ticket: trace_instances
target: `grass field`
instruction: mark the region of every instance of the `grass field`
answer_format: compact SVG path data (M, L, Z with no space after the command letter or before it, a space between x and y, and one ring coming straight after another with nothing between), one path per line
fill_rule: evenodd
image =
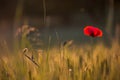
M1 5L2 9L0 14L1 16L0 26L1 30L0 41L0 80L120 80L120 41L119 37L120 29L118 13L119 14L118 8L119 1L116 5L113 0L103 1L104 7L101 7L101 1L94 1L96 2L91 4L86 6L86 1L78 2L70 0L69 2L65 1L65 3L60 1L55 2L51 1L49 5L49 1L41 0L43 2L39 2L39 0L35 0L35 2L31 0L17 0L12 1L12 4L8 4L7 0L0 1L4 5ZM96 29L92 30L85 31L87 33L87 37L85 37L83 28L87 25L94 25L98 26L101 30ZM2 39L2 35L4 39L4 35L6 35L6 40ZM71 41L67 42L62 42L66 40L71 40ZM60 5L57 5L57 2L60 2ZM8 47L12 44L12 48ZM104 36L101 35L103 31ZM94 37L103 37L101 38L96 38ZM79 3L82 4L79 7ZM96 39L94 39L89 37L93 37ZM76 43L72 43L73 40ZM102 8L106 8L102 10ZM62 3L62 8L61 6Z
M15 53L11 53L4 43L3 45L0 53L4 52L5 53L0 56L0 80L120 80L120 46L117 41L113 41L112 44L112 46L108 48L102 42L98 43L93 46L92 44L92 46L88 44L79 46L68 46L56 46L52 48L50 47L49 46L47 50L37 49L37 50L26 48L22 50L21 49L19 50Z

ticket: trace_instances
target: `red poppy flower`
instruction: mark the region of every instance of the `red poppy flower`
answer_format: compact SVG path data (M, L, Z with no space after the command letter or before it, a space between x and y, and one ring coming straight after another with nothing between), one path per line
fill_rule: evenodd
M84 29L84 34L88 36L95 37L102 37L103 33L101 32L103 31L98 28L91 26L86 26Z

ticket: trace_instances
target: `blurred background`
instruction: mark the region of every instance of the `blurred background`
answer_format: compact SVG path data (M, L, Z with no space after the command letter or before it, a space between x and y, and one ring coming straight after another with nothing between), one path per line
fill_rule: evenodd
M19 29L23 27L26 25L29 27L35 28L35 32L34 30L27 35L28 40L33 43L35 43L32 45L38 46L47 45L49 40L49 37L53 43L58 42L58 40L64 41L69 40L74 40L74 41L77 45L78 43L82 44L85 43L89 43L90 38L84 36L83 32L83 28L88 25L92 25L98 27L103 30L103 37L99 39L107 42L110 42L110 40L115 38L118 40L120 40L120 0L8 0L0 0L0 39L2 40L6 40L9 46L10 46L14 43L15 35L18 33L16 32L17 30L19 35ZM97 40L94 41L98 41L98 37L97 39ZM17 37L19 37L18 34Z

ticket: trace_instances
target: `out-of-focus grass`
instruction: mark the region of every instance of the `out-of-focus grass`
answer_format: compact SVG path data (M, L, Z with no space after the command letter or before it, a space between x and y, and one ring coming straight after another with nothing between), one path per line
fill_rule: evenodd
M110 48L105 47L102 43L97 44L93 46L89 45L69 47L64 47L60 49L56 47L52 48L50 48L47 50L40 50L42 49L37 50L29 49L23 54L23 52L24 51L20 50L15 54L0 55L0 80L120 80L120 50L120 46L117 42L113 42L112 45L112 47ZM35 65L32 61L25 56L24 54L26 54L28 56L33 60L39 65L39 67Z

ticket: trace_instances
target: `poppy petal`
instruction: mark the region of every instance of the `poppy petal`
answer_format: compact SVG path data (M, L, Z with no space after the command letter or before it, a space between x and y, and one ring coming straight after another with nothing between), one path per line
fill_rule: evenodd
M84 33L86 36L97 37L102 37L103 33L101 32L103 31L98 28L91 26L86 26L84 29Z

